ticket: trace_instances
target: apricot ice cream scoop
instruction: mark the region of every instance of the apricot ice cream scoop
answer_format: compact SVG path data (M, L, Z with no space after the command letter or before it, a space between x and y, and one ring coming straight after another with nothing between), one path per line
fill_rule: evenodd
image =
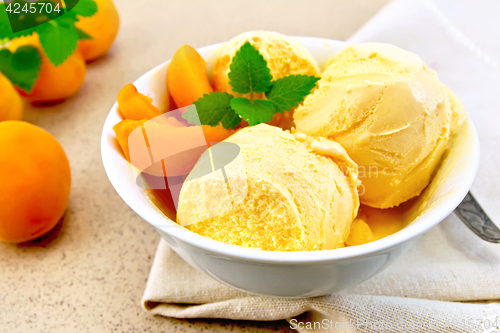
M181 190L177 218L179 223L194 232L225 243L274 251L304 251L341 248L348 236L351 223L356 216L359 205L357 167L338 143L323 138L313 139L301 133L292 134L279 128L263 124L242 129L222 142L210 148L200 159L191 172ZM229 150L215 148L224 143ZM219 163L225 160L229 163Z
M419 194L429 183L448 144L452 127L459 121L458 116L454 114L454 109L460 109L455 98L450 102L449 91L442 85L437 76L418 56L391 45L375 43L365 43L348 46L330 60L318 84L318 89L306 98L303 104L297 108L294 114L294 120L297 130L309 135L332 139L341 144L350 156L359 166L359 174L362 185L360 192L361 203L377 208L387 208L396 206Z

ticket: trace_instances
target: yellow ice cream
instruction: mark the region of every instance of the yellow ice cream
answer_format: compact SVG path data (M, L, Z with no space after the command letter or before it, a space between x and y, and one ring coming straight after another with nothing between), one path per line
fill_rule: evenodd
M232 89L229 83L228 74L230 70L229 66L234 55L244 43L249 42L260 52L266 61L274 80L290 75L298 74L315 76L319 76L320 72L316 61L302 43L294 38L273 32L259 31L250 31L237 36L228 42L223 44L217 51L215 55L215 62L212 74L212 83L214 90L224 92L232 93ZM283 114L278 112L270 123L273 125L288 129L292 126L293 117L291 112L286 112ZM253 98L264 98L264 94L259 94ZM239 94L233 94L236 96L242 96Z
M356 216L359 205L357 167L339 144L323 138L313 139L301 133L292 134L272 126L262 124L257 126L244 128L223 142L239 145L241 163L231 162L222 170L214 170L221 152L215 152L215 146L202 156L182 187L177 214L178 222L194 232L225 243L273 251L304 251L328 249L343 247L353 220Z
M372 43L350 45L329 61L315 92L307 97L302 106L298 107L294 114L296 130L310 135L332 139L340 143L359 167L359 176L362 183L360 190L360 199L363 204L378 208L387 208L396 206L419 194L428 185L447 146L450 135L450 127L455 126L461 121L459 116L453 113L449 96L434 71L428 68L418 56L391 45ZM458 101L454 100L455 108L459 109Z

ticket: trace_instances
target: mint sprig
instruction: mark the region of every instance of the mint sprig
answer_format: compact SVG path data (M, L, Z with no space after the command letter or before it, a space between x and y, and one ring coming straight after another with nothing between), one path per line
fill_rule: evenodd
M319 78L314 76L300 75L292 75L273 81L266 61L257 49L247 41L235 54L230 65L229 82L234 92L242 94L250 94L250 98L242 97L233 98L229 93L213 92L205 95L194 103L197 110L192 109L183 114L183 118L187 119L189 123L195 124L199 122L203 125L217 126L220 122L226 129L234 128L240 124L242 118L252 126L270 121L277 112L282 113L298 106L316 85ZM253 93L265 93L267 99L253 99ZM198 116L193 113L197 111Z
M38 77L41 65L41 57L37 48L30 45L20 46L14 53L7 49L0 49L0 71L15 85L29 93L32 89Z
M21 8L36 8L36 12L26 12L22 10L16 11L12 10L7 14L5 3L0 3L0 42L5 43L15 38L31 35L36 32L39 38L42 49L51 63L56 66L61 64L77 49L78 39L91 39L92 37L83 31L75 27L75 23L82 17L88 17L94 15L98 9L96 2L92 0L65 0L66 7L62 6L62 2L58 1L54 2L50 12L40 9L45 7L35 5L39 2L47 3L47 0L41 0L34 2L19 0L14 0L11 4L11 8L15 8L14 4L19 3ZM0 60L0 71L21 89L30 92L36 81L40 68L41 55L35 47L28 47L18 54L11 55L3 50ZM24 64L13 67L18 57L23 57ZM54 11L56 4L59 4L59 12Z
M198 124L200 123L204 125L217 126L220 122L224 128L233 128L239 125L241 121L241 118L234 111L231 107L231 103L233 96L227 93L219 92L213 92L215 93L206 94L194 103L196 107L189 109L183 114L183 118L187 120L191 124Z

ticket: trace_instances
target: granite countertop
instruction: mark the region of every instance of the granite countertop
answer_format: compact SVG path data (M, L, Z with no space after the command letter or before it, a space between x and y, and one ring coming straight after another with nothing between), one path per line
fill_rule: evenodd
M140 302L160 236L125 204L113 189L105 174L100 157L100 135L105 118L122 86L135 80L148 70L170 58L180 45L187 44L198 47L225 41L240 33L251 30L271 30L290 35L312 36L345 40L389 0L315 0L311 1L263 0L246 1L251 6L243 9L242 2L227 0L205 1L115 0L121 19L121 29L116 41L108 55L88 66L86 80L80 92L70 100L52 107L36 108L26 105L25 119L51 132L63 146L69 158L72 170L72 189L68 209L62 221L47 235L35 241L17 245L0 243L0 332L172 332L225 331L264 332L289 329L286 321L261 323L220 320L185 320L151 316L141 309Z

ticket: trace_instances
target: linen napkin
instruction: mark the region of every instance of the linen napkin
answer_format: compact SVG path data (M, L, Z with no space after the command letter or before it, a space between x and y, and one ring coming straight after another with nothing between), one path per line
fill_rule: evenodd
M314 298L298 299L274 298L253 295L231 288L192 268L173 252L164 241L160 242L142 301L145 309L152 314L182 318L219 318L249 320L288 320L291 327L301 332L492 332L500 326L500 307L497 303L463 302L500 299L500 245L486 243L473 234L453 213L436 227L421 237L413 247L388 269L370 280L338 294ZM500 168L500 157L497 146L500 142L500 107L496 99L500 89L500 76L497 59L492 56L500 53L489 41L499 41L490 32L500 32L500 21L491 20L496 27L487 26L481 14L462 16L460 8L472 2L446 0L434 1L397 0L386 7L351 38L352 42L374 41L391 43L416 53L438 72L440 79L455 91L468 110L478 129L482 147L481 165L472 191L493 220L500 221L500 180L497 176ZM487 2L488 8L471 7L464 13L479 12L500 13L500 3Z

